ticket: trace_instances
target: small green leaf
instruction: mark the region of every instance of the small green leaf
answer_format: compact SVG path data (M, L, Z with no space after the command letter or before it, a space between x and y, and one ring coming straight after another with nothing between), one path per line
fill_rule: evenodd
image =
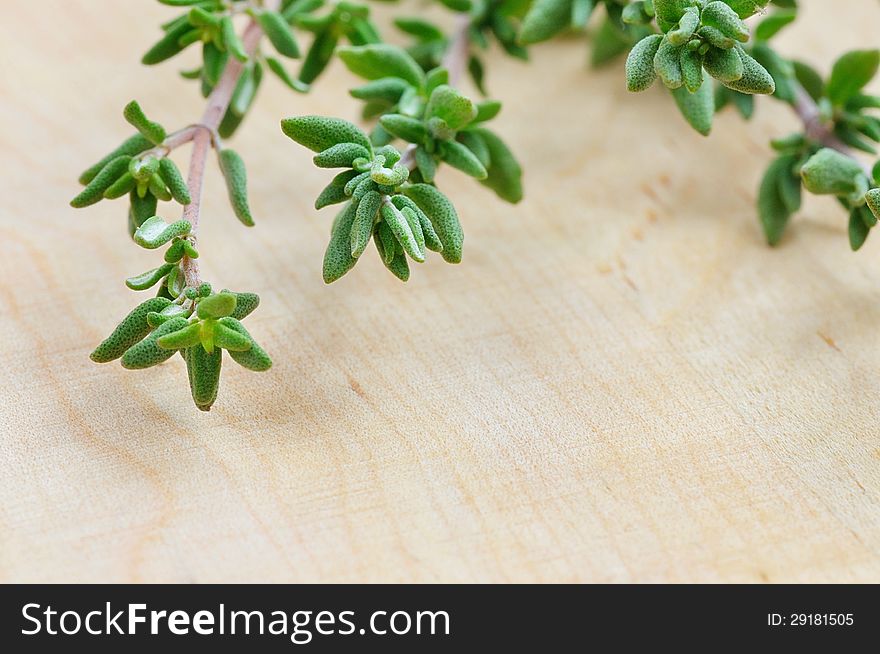
M410 271L408 261L402 249L396 241L390 230L385 222L380 222L377 227L378 233L378 237L373 239L382 261L386 268L399 279L404 282L408 281L410 275Z
M309 85L302 81L294 78L288 71L282 62L276 58L266 56L265 61L272 73L276 75L286 86L295 91L301 93L306 93L309 89Z
M421 246L436 252L442 252L443 247L429 219L417 204L407 197L403 195L395 195L392 199L392 203L406 216L412 225L410 218L404 210L407 209L411 210L418 220L420 229L422 236Z
M370 172L370 180L375 183L383 186L396 187L403 183L408 179L409 173L409 169L402 164L398 163L391 168L386 167L382 165L381 160L377 160L373 162ZM357 189L355 189L354 196L357 199L361 199Z
M148 191L162 201L169 201L173 199L172 195L165 185L164 181L157 173L151 176L148 185ZM138 187L139 193L142 182Z
M175 239L172 244L166 252L164 256L165 261L170 264L179 263L187 253L185 245L188 241L184 239Z
M122 366L127 369L142 369L151 367L163 362L173 356L174 351L161 348L157 345L157 340L165 335L170 334L186 327L189 323L184 317L176 317L165 321L143 339L126 350L121 359Z
M240 118L246 115L252 105L262 81L262 75L263 71L261 63L255 61L244 68L232 96L229 111L231 115Z
M449 128L456 131L464 127L477 117L477 108L471 100L449 85L441 85L432 90L425 112L426 116L439 118L446 122Z
M393 166L401 160L401 154L394 146L388 145L384 145L376 148L374 152L374 156L377 157L381 156L385 158L384 165L387 166Z
M162 349L177 350L184 349L201 344L202 338L202 327L203 323L197 322L188 324L188 325L180 329L162 336L155 341L158 347Z
M347 273L357 263L357 259L351 256L351 245L350 236L353 223L355 219L357 205L351 201L345 206L336 219L331 234L331 238L324 256L323 265L323 278L325 283L329 284L337 280Z
M730 5L741 19L746 19L762 11L770 2L770 0L723 0L726 4ZM789 3L783 3L782 0L777 0L777 4L781 5Z
M402 250L395 239L391 230L386 222L380 221L376 226L374 233L374 240L383 262L387 267L393 260L398 247Z
M420 248L410 225L406 218L397 207L390 203L387 203L382 206L381 212L384 222L388 225L397 241L408 255L418 262L424 262L425 258L425 253Z
M769 245L774 246L779 243L790 218L791 214L782 199L779 192L779 176L787 173L783 170L787 165L790 169L791 162L776 159L770 166L762 179L757 200L761 222L766 239Z
M348 200L350 196L345 193L345 187L352 179L359 176L358 172L354 170L349 170L336 175L333 179L321 192L315 202L315 208L318 210L327 206Z
M481 137L489 152L489 164L487 168L487 177L480 182L491 189L502 199L514 205L523 199L522 169L516 158L504 141L493 132L484 128L471 130Z
M264 32L272 44L279 53L290 58L297 58L301 55L293 32L288 24L281 15L274 11L268 10L261 10L257 15L257 19Z
M345 120L312 115L289 118L282 120L281 124L283 133L295 141L315 152L321 152L339 143L354 143L362 146L372 152L372 146L367 136L355 125Z
M869 190L865 197L867 205L876 218L880 219L880 189L877 188Z
M214 327L214 342L217 347L224 349L230 352L244 352L250 349L252 345L251 340L237 331L218 322Z
M706 80L696 92L692 93L686 88L682 87L673 91L673 96L682 114L690 125L702 135L708 136L711 131L715 111L713 87L710 80Z
M773 38L778 32L791 23L797 18L797 14L796 10L780 10L770 15L758 24L755 30L754 35L755 39L760 40L767 41Z
M233 360L240 365L250 370L260 372L268 370L272 366L272 362L268 354L262 349L239 321L230 317L220 319L219 324L232 330L247 338L250 343L250 348L244 351L230 351L229 353Z
M220 51L213 43L209 42L203 44L203 59L204 63L203 70L203 78L208 87L212 89L219 81L225 69L228 59L228 53Z
M123 112L124 118L142 134L147 139L152 143L157 145L162 143L165 139L167 134L165 129L159 124L148 119L139 105L136 101L132 101L124 108Z
M436 163L433 155L427 152L424 147L419 146L415 150L415 159L418 169L421 174L424 181L428 183L432 183L436 172Z
M572 4L571 25L573 29L584 29L588 22L597 3L597 0L573 0Z
M363 100L381 100L395 105L400 99L401 95L411 86L407 81L400 78L392 77L386 77L371 81L364 85L351 90L350 93L352 97Z
M860 166L854 159L829 148L823 148L810 158L801 169L801 174L805 186L811 193L818 194L844 195L856 192L859 187L859 183L864 174Z
M471 0L440 0L441 4L442 4L453 11L460 12L468 12L472 9L473 5Z
M249 205L247 186L247 174L244 162L236 152L227 148L219 152L219 163L227 188L230 203L237 218L246 226L253 226L254 222Z
M707 72L713 77L726 85L741 79L744 74L744 61L737 49L733 48L729 49L711 48L707 53L704 59L704 66Z
M476 103L477 113L472 122L475 123L484 122L492 119L498 115L502 107L502 102L495 100L484 100L484 101Z
M814 100L818 102L822 97L824 93L824 82L821 75L814 69L805 63L797 61L792 61L796 79Z
M217 319L232 315L235 309L237 301L237 297L234 293L228 292L221 292L204 298L199 301L197 307L197 314L200 319Z
M473 130L461 131L457 136L457 140L471 151L476 157L485 169L491 164L491 157L488 146L482 136Z
M869 234L870 229L862 216L862 210L868 210L864 207L860 207L851 210L848 228L848 232L850 244L853 251L858 251L865 243Z
M463 144L453 141L447 141L442 143L441 150L443 159L446 163L479 180L487 179L488 174L486 169L477 156Z
M359 158L369 159L371 155L370 151L365 148L361 145L354 143L339 143L319 153L313 157L313 162L317 167L326 168L330 168L351 167L354 161Z
M160 312L173 303L168 298L154 297L140 304L123 319L108 338L103 341L91 354L90 358L97 363L104 363L112 361L120 357L132 346L140 341L149 333L151 328L147 320L148 315L152 312Z
M137 291L146 290L152 287L167 275L174 266L170 264L163 264L162 266L129 278L125 280L126 285L131 289Z
M416 87L422 87L425 81L425 75L422 69L406 51L398 47L387 44L372 44L361 46L344 46L337 49L337 54L350 71L356 75L370 80L388 77L396 77L404 80Z
M692 37L700 25L700 10L696 7L692 6L687 8L675 29L669 31L666 35L671 44L675 46L681 46L687 43Z
M671 26L677 24L684 14L687 9L692 3L690 0L654 0L653 3L655 13L659 21Z
M386 114L380 118L379 122L382 127L391 134L406 141L419 144L424 142L428 135L427 129L422 121L412 117L399 114Z
M147 219L156 215L158 199L152 194L146 194L144 198L140 198L137 193L134 191L130 193L129 224L129 235L133 238L136 231Z
M428 217L443 246L442 256L448 263L461 263L464 236L456 210L447 197L433 186L426 184L413 184L404 189L405 195L412 199Z
M744 43L749 40L750 33L748 28L736 12L727 4L718 0L707 3L702 11L701 18L702 24L708 26L718 29L721 33L730 38Z
M572 0L534 0L523 19L518 41L525 46L546 40L570 27L572 12Z
M180 304L171 304L160 312L150 312L147 317L147 321L152 329L173 318L180 317L188 318L190 312Z
M433 24L418 18L402 17L394 18L394 25L402 31L423 41L437 41L445 38L443 32Z
M221 20L221 26L223 45L239 62L246 62L249 58L247 53L241 40L237 34L231 16L224 16Z
M591 65L597 68L607 64L626 52L633 44L629 33L623 30L621 25L610 16L606 16L593 38L592 42Z
M131 157L141 153L153 147L152 143L142 135L138 133L128 139L98 162L82 173L79 178L79 182L83 185L87 185L112 161L124 156Z
M736 45L736 41L724 34L714 27L708 26L703 26L698 30L697 35L704 43L701 49L705 54L705 44L722 50L728 50L732 48Z
M260 300L258 294L245 292L241 293L234 292L224 289L222 293L233 293L236 297L236 303L235 308L231 316L238 320L242 320L253 312L259 306Z
M138 184L129 172L126 172L113 183L109 188L104 191L103 197L106 199L117 199L131 192Z
M142 61L143 65L155 65L169 59L185 49L189 43L183 44L182 40L186 35L192 31L192 25L185 20L166 31L163 37L151 47L149 51L143 56Z
M188 187L180 171L176 165L171 159L163 158L159 163L159 171L163 181L167 186L174 200L183 205L190 204L191 198Z
M739 55L743 65L743 74L738 80L730 81L719 80L727 87L741 93L753 95L759 94L772 95L776 90L776 84L771 74L763 66L747 53L738 47L736 51Z
M209 411L218 396L222 360L222 349L216 348L209 354L201 344L185 350L185 354L192 397L198 409L204 411Z
M357 206L355 218L350 234L351 256L358 259L366 248L371 237L376 216L382 204L382 197L377 191L370 191L364 195Z
M859 50L846 53L835 62L826 89L826 94L833 104L840 106L859 93L875 76L880 65L880 50Z
M137 244L147 249L155 249L165 244L173 238L189 234L191 227L190 222L182 220L167 225L161 217L155 216L145 221L138 229L135 233L134 239Z
M631 92L639 92L644 91L651 87L656 79L657 75L654 65L654 59L663 39L661 35L654 34L646 37L639 41L631 50L626 62L626 71L627 89Z
M122 155L105 164L103 168L95 175L87 185L69 204L75 208L83 208L99 202L104 197L104 193L122 176L128 174L128 167L132 156Z
M684 86L690 93L697 93L703 85L704 78L703 71L702 58L699 53L688 48L682 48L680 58L680 62Z
M329 63L332 59L338 40L335 30L331 29L326 29L317 34L304 60L299 76L300 81L306 84L311 84L326 68Z
M673 46L668 39L663 38L657 50L654 60L654 65L655 71L665 86L670 89L675 89L681 87L683 83L682 72L680 62L680 56L681 46Z
M415 238L418 249L423 259L425 255L426 241L424 233L419 217L418 211L408 206L398 209L406 220ZM397 208L396 203L393 207Z
M344 186L343 191L346 196L352 196L358 187L360 187L366 182L370 181L370 172L368 171L356 175L349 180Z

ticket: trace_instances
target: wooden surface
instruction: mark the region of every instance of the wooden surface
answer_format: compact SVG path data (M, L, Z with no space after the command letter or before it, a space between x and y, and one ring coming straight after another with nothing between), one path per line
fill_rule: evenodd
M201 241L205 274L218 285L261 293L263 304L248 326L277 361L273 371L259 376L229 364L215 410L204 416L190 404L184 369L176 358L152 372L91 364L88 352L137 301L121 280L155 264L156 254L135 248L125 237L125 207L116 201L78 212L67 207L79 171L127 133L119 111L133 96L169 127L186 125L203 106L193 86L175 77L175 64L151 70L135 65L169 11L153 2L45 1L6 8L0 30L0 146L3 152L0 216L0 402L0 581L737 581L880 581L880 236L857 255L848 251L844 217L832 202L811 200L777 252L763 246L753 210L754 189L769 156L767 140L796 126L784 107L763 100L753 127L725 114L708 142L691 133L659 90L636 98L624 93L621 67L590 72L580 38L536 48L531 66L493 56L489 85L507 103L498 125L526 164L527 201L513 209L452 170L441 180L460 208L467 235L464 264L450 267L434 256L404 286L385 271L372 250L346 279L325 288L319 272L333 210L315 213L310 206L330 175L311 167L308 153L279 134L278 119L303 112L357 117L357 104L342 93L352 80L339 66L305 99L270 83L235 145L249 163L257 228L245 231L233 218L212 169ZM875 46L880 7L872 1L806 2L803 21L780 41L781 49L822 65L845 48Z

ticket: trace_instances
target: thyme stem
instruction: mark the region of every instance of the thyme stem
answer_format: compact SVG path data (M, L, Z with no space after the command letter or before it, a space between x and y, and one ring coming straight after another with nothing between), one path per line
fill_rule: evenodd
M205 111L199 123L193 127L192 139L193 145L187 182L192 202L184 207L183 218L191 224L190 238L195 243L200 221L201 202L207 156L213 142L214 136L228 108L244 67L237 59L230 57L220 79L209 97ZM251 19L242 36L242 41L249 56L253 56L263 35L261 27L255 19ZM181 264L187 287L197 288L202 283L198 260L185 256ZM279 4L276 0L271 0L267 3L273 10Z

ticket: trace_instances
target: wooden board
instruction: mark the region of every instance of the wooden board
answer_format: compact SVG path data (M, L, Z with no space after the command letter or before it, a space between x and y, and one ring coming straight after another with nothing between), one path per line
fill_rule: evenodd
M763 245L753 209L754 189L770 154L766 141L797 127L784 106L762 100L753 126L725 114L708 142L688 130L659 90L635 98L624 92L621 67L591 72L581 37L536 48L530 65L492 55L489 85L507 103L498 125L525 163L528 198L513 209L452 170L440 180L461 209L467 235L464 264L450 267L434 257L402 285L385 271L372 251L346 279L325 288L319 272L333 210L312 211L312 200L330 177L309 165L309 153L279 134L280 117L323 112L354 119L359 107L343 93L353 80L340 65L306 98L269 83L235 145L249 163L257 228L245 231L233 218L212 169L202 232L203 272L218 285L259 292L264 303L248 324L277 361L272 372L259 376L229 365L217 407L207 416L193 409L179 360L140 374L90 363L88 353L137 299L121 280L155 264L156 256L128 243L119 202L77 212L67 207L79 170L127 133L119 109L134 96L169 127L194 121L202 101L171 65L149 70L135 64L170 11L153 2L44 1L7 7L0 29L0 145L4 153L0 215L0 402L0 581L427 581L676 581L880 581L880 238L855 255L848 250L844 217L831 201L810 200L778 251ZM782 50L824 65L844 49L875 46L880 7L865 1L805 2L804 19L780 40Z

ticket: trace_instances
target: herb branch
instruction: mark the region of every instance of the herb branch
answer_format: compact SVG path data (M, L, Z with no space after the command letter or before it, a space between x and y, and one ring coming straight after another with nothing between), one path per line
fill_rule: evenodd
M548 0L437 0L455 14L451 33L426 19L397 14L393 24L412 40L405 49L384 42L367 5L355 0L158 0L183 12L162 25L162 36L141 59L146 66L162 63L191 47L201 47L201 66L180 73L198 84L208 104L200 121L169 133L134 101L125 106L122 116L137 132L81 175L82 190L70 203L78 209L106 199L128 198L128 231L135 244L151 250L165 248L162 264L125 282L135 292L158 288L157 295L137 305L90 356L100 364L118 359L129 370L153 367L179 352L186 364L191 395L198 409L209 410L217 397L223 356L253 371L266 371L273 362L241 323L260 303L256 294L215 290L201 277L198 243L205 172L211 149L216 151L233 214L247 227L255 224L248 200L245 161L225 144L246 119L267 74L295 93L309 93L335 58L363 81L349 93L362 103L363 128L335 116L292 116L281 120L282 133L311 152L314 166L337 171L315 201L316 210L339 204L322 264L324 282L334 283L352 270L372 242L384 266L402 282L434 251L449 264L463 261L464 233L458 209L438 185L438 171L448 167L475 179L505 202L518 203L523 197L522 168L510 148L490 126L502 105L489 97L485 50L494 42L506 54L525 61L534 45L573 31L590 35L593 65L604 65L625 54L626 87L636 94L661 83L685 119L698 133L709 136L717 113L731 106L749 120L756 110L756 97L767 96L788 105L800 120L801 130L770 142L775 154L757 190L757 211L769 245L778 244L806 192L834 196L847 213L850 247L860 249L880 216L880 162L867 167L856 152L875 154L880 138L880 98L864 91L880 68L880 50L849 51L833 63L829 76L777 52L771 41L798 17L797 0ZM187 180L167 155L188 143L192 148ZM175 202L183 207L181 220L167 222L158 214L158 202ZM466 75L480 94L476 99L461 90ZM240 36L234 23L248 19ZM296 74L288 67L299 60Z

